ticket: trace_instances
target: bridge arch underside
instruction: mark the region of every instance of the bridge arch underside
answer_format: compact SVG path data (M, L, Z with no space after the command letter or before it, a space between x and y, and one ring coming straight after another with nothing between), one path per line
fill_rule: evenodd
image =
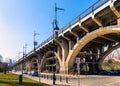
M60 69L59 61L58 60L56 54L51 51L48 51L44 56L42 60L41 67L41 72L47 72L48 73L55 72L59 73Z
M86 33L88 34L80 40L79 40L77 44L75 44L75 45L72 52L71 52L66 61L66 65L68 65L68 73L75 72L77 67L74 66L76 66L75 59L77 57L81 58L81 62L80 69L81 73L85 73L85 71L90 73L94 73L99 72L100 68L101 68L99 64L104 60L106 54L103 56L102 56L105 51L105 47L110 47L114 45L119 44L120 40L119 37L120 39L120 28L112 27L107 27L105 28L101 28L94 31L90 33Z

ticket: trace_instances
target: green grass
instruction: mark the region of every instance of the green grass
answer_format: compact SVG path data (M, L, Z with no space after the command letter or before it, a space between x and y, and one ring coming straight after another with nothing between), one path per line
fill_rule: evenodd
M23 83L21 84L19 84L19 76L15 74L11 73L3 74L5 73L0 73L0 86L49 86L49 85L42 83L39 84L38 82L25 77L23 77Z

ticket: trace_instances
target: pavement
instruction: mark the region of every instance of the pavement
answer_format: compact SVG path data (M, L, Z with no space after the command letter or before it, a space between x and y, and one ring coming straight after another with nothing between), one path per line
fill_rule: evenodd
M80 84L79 86L120 86L120 76L109 76L95 75L80 75ZM56 83L55 81L56 85L53 85L53 80L51 80L51 77L52 73L41 73L41 75L43 75L41 79L40 77L40 82L48 84L51 86L78 86L78 78L76 75L68 75L60 74L56 74ZM31 76L24 74L24 76L34 80L39 81L39 77ZM13 72L19 75L22 73L20 72ZM66 77L69 77L69 80L68 78L66 83ZM62 80L59 78L62 77Z
M71 85L67 83L66 83L63 81L61 82L57 80L56 81L55 83L57 84L53 85L53 80L49 79L40 78L40 82L48 84L51 86L78 86L76 85ZM33 80L35 80L39 82L39 77L34 76L30 76L26 74L23 74L23 76L29 78ZM20 72L12 72L19 75L22 73ZM51 73L50 75L52 75Z

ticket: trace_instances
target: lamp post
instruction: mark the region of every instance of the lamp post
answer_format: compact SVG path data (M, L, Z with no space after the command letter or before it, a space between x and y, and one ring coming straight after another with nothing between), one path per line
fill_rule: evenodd
M58 34L59 28L58 28L56 20L54 21L53 22L53 45L54 43L54 39L58 37ZM56 68L56 61L54 64L54 54L53 56L53 65L52 69L53 75L53 85L55 85L56 78L55 74ZM54 53L54 47L53 49L53 55ZM54 69L54 65L55 63L55 67ZM55 28L54 26L55 23Z
M25 47L23 45L23 53L22 62L24 59L24 49ZM23 61L22 63L22 76L23 74Z
M19 76L19 83L22 84L23 80L22 81L23 72L23 61L22 63L22 74L20 75ZM22 62L24 59L25 53L25 49L27 46L27 45L26 43L24 47L23 45L23 53Z
M36 51L36 47L37 45L36 36L41 34L37 33L34 31L34 44L33 42L34 46L34 52L36 56L37 54L38 60L38 71L39 81L39 85L41 81L40 78L40 67L41 55L39 55Z
M41 34L37 33L36 33L34 30L34 44L33 42L34 48L34 52L35 50L35 49L38 43L37 44L36 37L36 36Z
M24 60L24 59L26 56L25 57L27 49L27 45L26 43L23 47L23 55L22 60ZM23 74L23 69L24 71L23 65L23 61L22 64L22 76Z
M58 32L59 30L57 18L57 14L58 10L63 10L64 12L64 9L60 8L58 8L56 2L55 4L55 19L53 21L53 42L54 44L54 39L58 38ZM56 75L55 77L56 66L53 70L53 85L55 85ZM55 63L55 67L57 63L57 62L56 60ZM54 54L54 50L53 48L53 52ZM54 59L54 56L53 57Z

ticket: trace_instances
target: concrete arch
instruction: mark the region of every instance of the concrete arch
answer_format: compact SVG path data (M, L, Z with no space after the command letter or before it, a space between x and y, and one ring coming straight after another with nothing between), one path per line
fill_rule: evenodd
M33 58L31 61L31 65L34 63L32 62L36 60L37 64L38 63L38 59L37 58Z
M106 57L107 56L113 51L119 48L120 48L120 43L110 48L101 55L101 58L99 62L99 69L102 69L102 66L103 62Z
M120 28L117 28L117 26L107 26L109 27L104 27L103 29L103 27L92 32L91 33L87 33L83 38L78 41L78 43L76 43L73 49L73 50L70 51L66 61L66 66L71 67L73 64L73 62L80 50L88 43L92 40L98 37L106 34L115 33L120 33Z
M44 64L45 60L46 57L53 53L52 51L48 51L43 57L41 61L41 62L40 66L41 70ZM59 66L61 62L61 60L56 52L54 52L54 56L55 54L57 61L58 59Z
M31 61L32 63L35 59L38 64L38 59L37 58L33 58Z
M31 66L31 68L34 63L35 60L37 64L38 63L38 59L34 57L35 58L31 58L33 59L29 62L31 63L30 66Z
M30 67L32 68L29 68L33 71L37 71L38 69L38 59L34 57L31 61ZM36 67L35 65L36 63ZM34 63L34 61L35 61L35 62Z

